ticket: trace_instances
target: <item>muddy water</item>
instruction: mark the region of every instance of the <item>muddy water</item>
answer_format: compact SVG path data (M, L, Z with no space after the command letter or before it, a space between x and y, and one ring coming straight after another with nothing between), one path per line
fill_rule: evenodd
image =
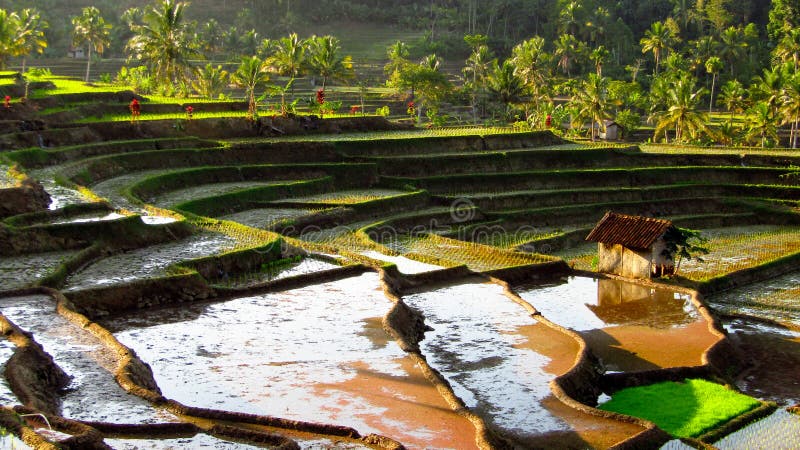
M442 268L444 267L431 264L424 263L401 256L391 256L371 250L360 253L370 258L395 264L400 272L406 274L415 274L444 269Z
M182 448L189 449L209 449L218 450L249 449L264 448L260 446L236 442L222 440L203 433L200 433L194 436L178 438L164 439L122 439L106 438L104 442L117 450L147 450L178 449Z
M800 415L790 413L780 407L775 413L725 437L712 445L722 450L776 449L795 449L800 448Z
M720 293L707 298L707 302L715 309L727 314L740 313L787 323L800 327L800 272L794 272L773 279L745 286Z
M216 254L233 247L236 241L232 238L219 233L203 232L178 241L146 247L129 252L110 256L98 261L68 278L66 282L66 290L70 291L121 283L164 275L166 267L181 261Z
M583 277L572 277L558 285L522 287L516 289L520 296L529 302L549 320L581 333L594 353L601 358L608 371L632 371L701 364L701 358L704 351L718 339L708 331L708 325L691 302L689 297L666 289L655 289L621 281Z
M730 341L738 348L746 366L744 371L737 376L736 383L738 388L749 395L765 400L773 401L779 404L786 405L800 404L800 344L800 331L788 329L782 326L765 324L739 319L724 322Z
M102 343L95 337L56 313L54 301L50 297L38 295L19 297L8 297L0 299L0 311L10 320L23 329L32 333L34 338L64 371L73 378L62 398L62 412L65 417L82 420L122 423L151 423L177 420L171 414L155 409L145 401L124 391L115 381L112 372L115 368L115 363Z
M524 330L536 323L523 308L505 296L501 287L495 284L472 282L407 296L402 300L423 312L426 322L433 330L426 333L420 347L429 363L447 378L456 393L471 410L485 418L497 428L522 440L545 434L569 432L571 428L569 424L549 411L545 403L552 399L548 383L555 377L547 370L552 359L528 345L529 339ZM575 357L574 353L568 357L570 363Z
M75 254L76 252L67 251L63 252L53 252L22 255L10 257L0 257L0 290L10 290L32 285L38 280L46 276L56 268L64 261Z
M132 347L142 359L151 364L164 395L190 405L350 426L362 433L377 433L392 437L414 448L469 448L475 445L475 431L468 421L452 413L440 395L383 329L380 321L392 305L381 289L377 274L369 273L361 276L284 292L236 299L222 303L184 306L180 309L144 312L135 317L110 319L105 323L122 342Z
M140 211L141 207L133 203L121 193L127 187L146 177L164 174L173 170L158 169L154 170L131 172L124 175L108 179L91 186L91 190L96 194L108 200L115 209L126 209L132 211Z

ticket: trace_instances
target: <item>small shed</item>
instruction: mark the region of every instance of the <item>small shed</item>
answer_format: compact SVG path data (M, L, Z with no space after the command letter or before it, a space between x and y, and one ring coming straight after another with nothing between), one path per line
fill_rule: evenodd
M598 242L598 272L610 273L632 278L643 278L658 277L674 273L674 259L665 250L664 234L673 226L670 220L620 214L608 211L586 238L586 241Z
M601 139L608 140L618 140L621 133L621 126L615 122L610 120L604 120L604 131L601 129L599 136Z
M70 58L78 59L82 59L86 57L83 47L78 47L70 46L67 52L67 56Z

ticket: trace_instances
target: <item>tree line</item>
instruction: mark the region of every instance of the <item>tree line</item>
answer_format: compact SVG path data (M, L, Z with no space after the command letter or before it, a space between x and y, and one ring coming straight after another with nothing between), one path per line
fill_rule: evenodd
M791 146L796 146L800 118L798 65L800 58L800 9L793 0L773 0L766 14L754 6L760 2L717 0L677 0L644 4L668 6L665 19L651 22L636 39L618 11L613 13L598 0L559 0L553 13L542 16L541 29L549 38L530 34L504 53L498 50L496 34L473 33L460 36L468 51L457 80L442 69L442 56L432 51L419 56L420 46L399 41L387 50L386 84L408 95L418 121L424 112L433 123L446 121L447 105L468 105L470 120L524 121L539 128L548 116L554 124L573 123L573 130L586 130L592 139L609 118L631 131L646 121L654 126L653 140L704 143L778 145L780 126L788 126ZM205 96L216 96L232 78L218 65L195 66L193 59L212 59L225 51L224 34L212 32L213 20L199 26L187 18L187 2L160 0L144 8L128 8L120 18L126 24L124 52L143 66L123 69L117 78L142 90L185 95L193 91ZM293 79L309 74L320 79L323 91L329 80L352 80L355 76L351 58L343 54L339 40L332 36L313 36L303 40L295 33L275 39L260 38L254 30L237 37L237 51L232 53L241 60L236 73L247 68L251 75L235 77L254 103L256 87L264 84L270 73L290 78L288 85L268 87L269 92L293 96ZM48 46L44 37L48 24L35 9L27 8L18 13L0 10L0 65L10 57L41 53ZM466 16L468 30L479 31L487 19L481 2L430 2L424 11L431 35L439 30L461 29ZM72 19L72 43L100 54L111 45L113 28L96 7L87 7ZM730 113L726 120L708 120L715 109ZM390 2L399 8L422 8L417 2ZM467 15L451 15L451 4L466 7ZM291 13L292 1L283 0L286 14ZM636 46L623 53L623 44ZM752 17L764 22L745 22ZM525 2L529 8L539 3ZM90 75L90 57L86 77Z

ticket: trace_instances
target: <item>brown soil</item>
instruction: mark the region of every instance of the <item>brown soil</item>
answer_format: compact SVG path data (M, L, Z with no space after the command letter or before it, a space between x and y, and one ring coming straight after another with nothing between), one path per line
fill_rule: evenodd
M359 397L363 402L386 409L383 416L363 418L369 425L381 431L380 433L401 442L408 448L455 448L460 449L477 448L476 439L476 431L471 422L453 411L435 388L423 375L410 358L405 358L397 361L408 375L403 377L391 376L377 372L361 364L355 367L359 375L354 379L341 383L317 386L321 396L329 396L325 391L338 390ZM425 429L426 433L413 433L420 429Z
M581 333L594 354L602 360L608 370L631 372L673 367L696 366L703 364L702 356L709 347L720 339L710 332L706 321L702 320L690 324L668 328L655 328L637 325L610 327Z
M533 448L607 448L644 431L640 426L595 416L578 411L566 405L554 397L549 397L541 403L549 412L567 422L573 430L569 432L556 432L535 437L520 443ZM529 337L529 341L519 347L531 349L552 359L545 369L554 376L562 375L573 367L579 348L578 343L571 337L553 328L541 323L522 328L519 333Z

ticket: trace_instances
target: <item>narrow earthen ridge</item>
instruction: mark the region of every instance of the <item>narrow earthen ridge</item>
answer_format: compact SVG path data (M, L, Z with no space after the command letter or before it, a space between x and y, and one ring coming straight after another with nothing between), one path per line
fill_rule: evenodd
M56 443L56 448L64 449L85 450L111 450L111 448L103 442L104 437L102 433L95 429L81 422L54 415L44 415L48 421L46 422L40 417L40 411L22 406L15 406L14 411L20 415L25 415L28 421L35 422L41 427L49 425L56 430L72 436Z
M247 429L226 425L220 425L218 424L211 427L206 433L212 436L224 439L244 440L244 441L270 445L270 447L279 450L300 450L301 447L293 440L287 437L261 431Z
M551 321L545 317L529 303L520 297L510 286L506 281L495 278L489 278L494 282L503 286L507 296L528 310L535 320L574 339L579 347L573 366L565 373L556 377L549 383L551 391L556 398L567 406L584 413L617 421L635 424L643 427L643 431L613 446L614 449L652 448L660 446L673 438L650 421L631 416L600 410L585 403L595 403L597 396L600 392L598 387L600 374L596 367L596 357L592 354L583 338L575 332Z
M51 415L56 415L60 413L59 393L69 384L70 378L53 360L34 339L30 333L25 332L0 313L0 332L17 347L7 363L4 374L12 390L23 404ZM40 294L40 289L22 289L3 293L4 297L22 296Z
M425 326L424 319L421 314L405 304L399 296L397 284L401 284L395 273L389 274L383 270L379 270L381 282L386 297L394 303L392 308L383 319L384 329L395 339L398 344L411 358L421 370L426 379L431 382L453 411L470 421L476 429L477 446L481 449L509 449L514 448L512 444L489 427L483 419L469 410L463 401L454 392L448 381L437 371L430 366L424 356L420 352L419 343L424 337Z
M23 421L20 418L18 413L9 407L0 407L0 427L12 433L28 445L39 450L55 450L59 448L45 439L37 433Z

